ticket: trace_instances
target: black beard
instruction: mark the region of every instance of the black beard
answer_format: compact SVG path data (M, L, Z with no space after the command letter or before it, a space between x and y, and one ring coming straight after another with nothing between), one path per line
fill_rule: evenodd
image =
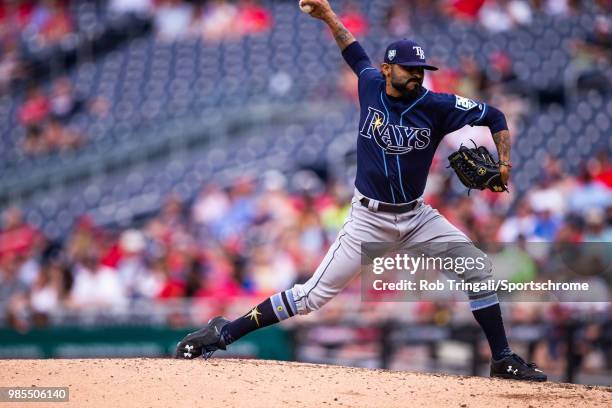
M413 99L418 96L421 92L421 83L415 83L413 90L408 90L406 87L410 80L408 80L402 83L394 81L391 81L392 87L402 94L402 98L409 99Z

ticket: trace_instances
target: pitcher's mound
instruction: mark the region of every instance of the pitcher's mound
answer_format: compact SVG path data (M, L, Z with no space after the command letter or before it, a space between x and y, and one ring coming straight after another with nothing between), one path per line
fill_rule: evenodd
M27 403L28 407L44 406L73 407L184 407L221 408L240 407L254 408L288 407L437 407L497 407L612 407L612 388L549 383L529 383L482 378L412 373L272 361L223 359L185 361L166 359L88 359L84 360L0 360L0 386L69 386L69 403ZM13 407L13 403L3 405Z

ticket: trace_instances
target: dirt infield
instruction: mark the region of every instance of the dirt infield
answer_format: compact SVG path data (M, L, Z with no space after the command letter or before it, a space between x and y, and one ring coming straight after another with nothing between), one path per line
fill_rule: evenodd
M162 359L89 359L85 360L0 360L0 386L69 386L71 401L59 403L0 403L0 406L57 407L224 407L293 407L482 407L612 407L612 388L550 383L537 384L472 377L423 374L272 361L224 359L185 361Z

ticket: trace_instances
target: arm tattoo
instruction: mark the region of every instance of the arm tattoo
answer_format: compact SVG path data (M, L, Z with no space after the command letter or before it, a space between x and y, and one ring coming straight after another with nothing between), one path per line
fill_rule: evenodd
M343 44L348 40L350 39L351 35L346 29L342 29L338 32L334 34L336 35L334 37L338 44Z
M492 136L498 152L498 157L500 161L510 162L510 153L511 149L510 134L508 130L502 130L495 133Z
M349 45L355 41L356 41L354 37L335 14L326 21L332 33L337 44L341 51L345 49Z

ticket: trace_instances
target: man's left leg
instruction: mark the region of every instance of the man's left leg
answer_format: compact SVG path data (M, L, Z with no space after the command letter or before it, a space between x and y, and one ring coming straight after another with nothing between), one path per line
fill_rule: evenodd
M361 270L361 242L388 241L398 233L395 227L395 218L393 214L374 213L361 205L355 196L351 204L351 210L336 238L318 268L306 283L294 285L291 289L280 292L266 299L242 316L232 321L219 317L214 318L203 328L186 336L176 347L176 357L191 359L202 355L207 358L218 349L224 350L230 344L251 332L282 321L298 314L306 314L318 310L339 293Z
M488 282L492 277L492 264L489 258L471 242L471 240L437 211L428 205L424 205L421 211L413 217L406 219L403 224L406 229L402 241L408 244L417 243L427 243L428 255L459 258L484 259L483 267L467 269L465 273L456 275L466 282L471 283ZM536 381L546 381L547 376L532 363L527 363L519 356L511 351L507 339L500 306L496 292L475 292L467 291L473 316L484 332L491 350L492 358L490 375L494 377L518 379Z

